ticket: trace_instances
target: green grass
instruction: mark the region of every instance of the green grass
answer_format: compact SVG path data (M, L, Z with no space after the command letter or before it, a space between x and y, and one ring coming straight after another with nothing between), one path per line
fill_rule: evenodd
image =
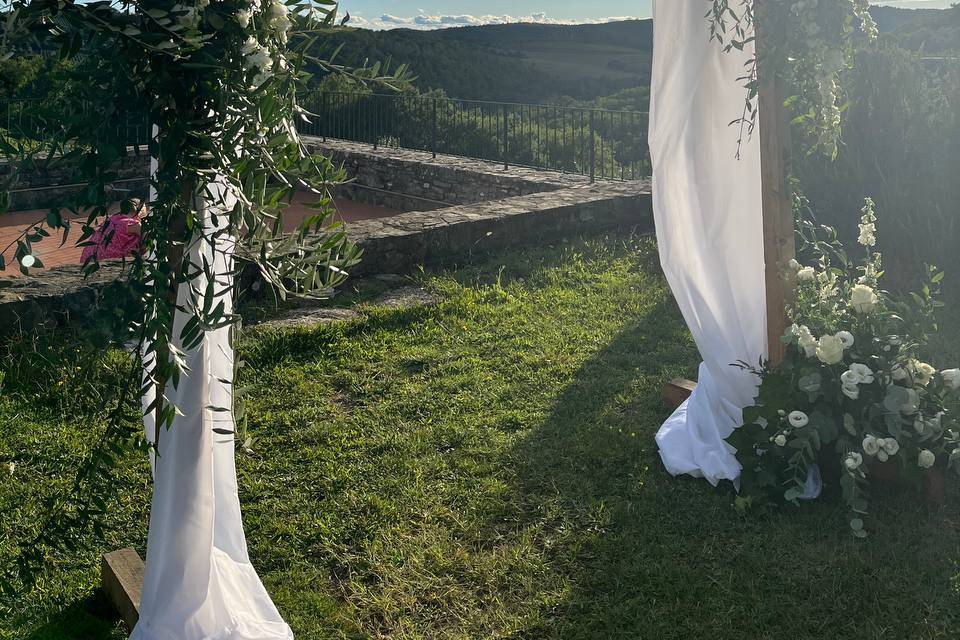
M651 240L590 240L491 256L477 266L423 279L444 301L436 308L402 311L370 309L362 322L310 330L249 332L243 340L253 453L239 452L240 486L251 553L277 603L299 638L588 640L666 638L955 638L960 615L960 514L955 486L947 509L929 508L909 492L875 496L871 539L859 543L845 532L844 506L828 502L745 520L733 511L730 491L690 479L672 479L662 470L652 436L667 414L659 402L660 385L671 377L694 374L698 357L659 273ZM43 389L36 396L10 395L0 397L0 461L17 460L16 474L0 473L0 559L9 558L38 517L37 499L65 483L96 428L79 419L96 405ZM0 638L60 639L125 637L95 592L97 544L59 560L37 592L0 606ZM133 544L143 551L150 489L145 461L131 454L117 480L107 547ZM957 316L945 323L944 344L956 345ZM74 379L70 365L50 371L50 381ZM123 368L115 354L106 365Z

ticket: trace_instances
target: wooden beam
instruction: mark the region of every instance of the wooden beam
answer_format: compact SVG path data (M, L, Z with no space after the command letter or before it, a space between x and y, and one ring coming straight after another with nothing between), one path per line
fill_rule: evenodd
M102 589L109 600L121 616L129 630L133 630L139 618L139 612L144 574L144 563L136 551L130 547L102 555Z
M678 378L671 381L664 386L662 393L662 397L665 405L671 409L675 409L689 398L696 386L696 383L692 381Z
M772 0L755 0L756 45L759 55L759 111L758 120L761 150L762 195L767 327L770 362L775 366L783 360L786 351L781 339L787 328L786 306L793 300L793 283L786 268L787 263L796 257L795 227L789 179L791 172L791 117L784 104L786 96L783 82L771 65L765 63L761 52L764 32L764 18L768 13L768 7Z

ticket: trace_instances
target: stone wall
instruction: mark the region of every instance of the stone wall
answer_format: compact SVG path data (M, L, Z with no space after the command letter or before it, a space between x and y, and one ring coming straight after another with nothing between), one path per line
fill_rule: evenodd
M535 245L547 241L606 230L628 233L652 231L652 199L649 191L639 184L599 183L485 202L451 207L429 212L412 212L396 216L351 223L347 229L348 237L364 249L363 259L352 271L353 275L409 272L420 266L434 266L454 257L512 247Z
M312 151L331 157L335 164L343 166L353 183L338 188L338 194L350 200L387 207L400 211L427 211L454 205L471 204L590 184L587 177L515 167L506 168L501 164L452 156L439 155L434 159L430 153L402 149L382 148L374 150L371 145L340 141L326 141L309 137L304 139Z
M21 168L10 191L10 211L17 211L48 208L62 203L83 185L78 184L77 165L73 162L55 158L49 161L37 160L30 166ZM146 197L149 186L149 176L150 160L144 151L137 155L130 154L117 165L117 178L113 185L118 190L129 191L136 197ZM0 184L10 177L12 168L8 161L0 159Z
M471 204L590 184L587 177L515 167L504 168L502 164L443 155L434 158L428 153L399 149L380 148L375 150L370 145L305 137L308 148L315 152L330 156L336 164L344 166L352 183L338 187L337 195L354 201L383 206L403 212L435 210L453 205ZM61 202L79 187L74 163L53 161L36 163L33 167L22 170L11 192L11 211L47 208ZM118 167L116 186L143 198L148 190L149 158L145 153L134 154L130 154ZM0 159L0 181L10 174L11 168L6 161Z
M339 143L324 148L350 169L358 182L370 181L387 189L403 191L409 203L428 197L436 208L407 212L386 218L349 223L346 234L364 250L362 262L352 270L354 276L409 272L476 252L527 245L604 230L629 233L652 230L652 200L648 182L590 182L586 178L522 169L508 169L488 163L395 150L377 151ZM15 326L28 326L45 318L69 315L76 318L103 304L104 293L120 276L119 265L109 265L92 280L84 280L78 266L53 269L27 278L0 278L0 332ZM405 194L407 190L420 194L415 198ZM442 206L449 200L453 206Z

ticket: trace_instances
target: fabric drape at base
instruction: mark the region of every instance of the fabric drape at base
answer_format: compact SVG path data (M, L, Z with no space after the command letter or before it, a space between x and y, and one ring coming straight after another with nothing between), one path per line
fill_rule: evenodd
M664 464L670 473L704 477L712 483L739 478L740 466L725 439L741 421L741 409L754 401L757 379L731 365L742 360L756 365L767 352L759 133L745 137L737 160L740 126L729 124L744 114L746 62L752 57L752 46L742 51L723 52L721 44L710 40L704 0L654 0L654 51L649 140L653 165L653 200L659 250L664 272L703 359L695 393L662 427L656 437Z

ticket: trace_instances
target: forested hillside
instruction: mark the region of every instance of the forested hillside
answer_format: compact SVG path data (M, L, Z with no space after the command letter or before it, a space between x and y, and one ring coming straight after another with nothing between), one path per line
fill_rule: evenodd
M452 97L537 103L578 101L589 102L627 90L648 86L652 45L652 20L590 25L555 25L517 24L453 28L436 31L394 30L382 31L348 28L330 29L320 41L327 52L341 46L340 62L357 65L365 60L407 64L416 77L414 86L421 91L440 89ZM894 40L906 48L937 56L960 49L960 6L950 10L908 10L876 6L872 10L886 38ZM0 63L0 88L8 95L44 93L44 87L32 84L34 80L45 85L50 73L41 63L16 59ZM314 68L319 84L323 76Z
M436 31L337 29L330 32L330 45L342 45L342 61L358 64L366 59L407 63L417 77L415 86L421 90L441 89L452 97L527 102L557 102L569 98L580 101L590 101L628 89L649 86L652 45L652 20L618 22L600 25L556 25L516 24L453 28ZM936 55L960 49L960 6L950 10L921 9L909 10L887 7L873 7L873 12L886 39L895 41L906 48Z
M960 52L960 3L951 9L915 11L914 19L903 22L891 30L891 34L901 46L913 50L921 51L925 54L932 55L955 54Z
M531 102L554 101L564 96L586 100L649 84L652 21L626 21L608 24L568 26L524 24L467 27L428 32L408 30L374 31L348 28L331 30L326 46L342 46L341 61L355 64L367 59L407 63L417 78L415 85L422 90L442 89L449 95L461 98Z

